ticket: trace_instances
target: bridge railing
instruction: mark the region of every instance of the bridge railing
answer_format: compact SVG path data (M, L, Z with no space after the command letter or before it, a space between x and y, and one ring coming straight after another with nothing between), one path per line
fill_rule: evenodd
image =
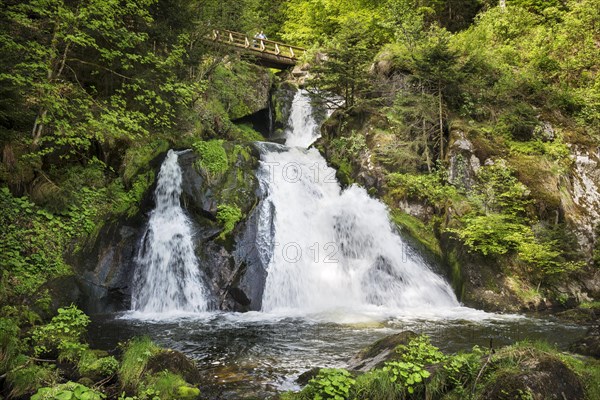
M276 56L295 60L304 55L305 49L300 47L290 45L279 42L266 39L253 38L241 33L225 30L218 30L216 29L212 31L212 40L218 42L227 44L257 52L270 54Z

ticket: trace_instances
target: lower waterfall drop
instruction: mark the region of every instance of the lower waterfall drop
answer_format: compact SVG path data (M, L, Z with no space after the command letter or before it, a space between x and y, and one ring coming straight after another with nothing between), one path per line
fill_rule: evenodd
M160 169L155 192L156 205L150 216L147 228L141 240L137 260L132 299L132 309L142 313L194 313L206 311L208 307L205 288L198 263L196 259L192 239L192 226L180 205L182 175L177 152L170 150Z
M306 109L310 107L308 96L301 90L294 100L286 144L304 147L291 147L268 145L262 147L261 165L258 175L264 195L262 210L273 210L272 248L262 306L262 311L294 310L304 312L316 312L339 309L360 309L366 307L379 306L391 309L435 309L457 307L459 303L447 282L431 270L417 255L413 254L391 225L385 205L369 196L364 189L354 185L342 191L335 177L335 170L327 166L326 161L315 148L305 149L317 138L314 119L306 117ZM264 223L269 223L270 218L263 218Z

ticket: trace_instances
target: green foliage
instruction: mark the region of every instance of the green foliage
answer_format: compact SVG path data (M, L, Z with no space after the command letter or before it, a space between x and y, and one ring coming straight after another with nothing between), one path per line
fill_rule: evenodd
M439 349L431 344L428 336L424 335L420 335L410 340L407 345L399 345L395 350L401 355L401 359L406 362L417 363L422 365L431 364L435 364L444 361L446 357L444 355Z
M391 380L391 376L389 371L385 371L381 369L376 369L360 375L356 379L356 383L352 390L352 399L363 400L394 400L402 398L404 392L401 387Z
M347 371L334 369L318 375L301 392L284 394L281 398L292 400L308 400L320 398L337 398L332 394L327 394L333 397L322 397L323 388L331 386L331 391L335 391L336 385L332 385L331 381L343 381L344 385L350 387L348 392L342 391L337 394L339 399L376 400L417 399L443 399L483 398L485 388L492 384L506 374L523 374L530 365L539 365L543 362L560 360L577 375L585 387L586 398L596 398L600 388L597 377L600 373L600 363L590 358L581 358L560 352L545 342L522 342L498 349L492 355L475 345L471 351L448 355L442 354L437 347L431 345L427 336L418 336L405 345L398 348L401 357L398 361L387 362L382 369L375 369L360 375L353 379ZM526 398L530 394L526 388L515 388L518 398ZM353 380L351 384L347 382L348 378ZM328 378L335 375L335 379ZM486 362L486 368L482 367ZM318 380L322 381L317 385Z
M426 201L439 208L444 208L446 204L454 198L459 196L458 192L455 187L447 184L444 179L444 171L439 171L435 173L418 175L394 173L387 175L387 184L390 189L390 195L399 198L414 198Z
M367 149L366 140L363 134L356 132L354 132L347 136L341 136L337 138L331 139L329 149L329 160L338 170L338 177L341 177L344 184L350 184L352 181L352 173L355 160L359 160L363 155L363 152Z
M169 143L164 140L156 140L145 143L136 143L129 147L126 152L122 163L123 167L122 177L125 184L129 184L134 181L137 175L142 171L148 170L151 161L160 154L166 152L169 147Z
M148 361L153 355L157 354L161 350L149 338L144 336L135 338L131 340L125 345L121 365L119 369L119 379L122 388L133 391L140 387L143 379L143 375Z
M349 398L351 388L352 388L355 382L348 371L341 369L336 369L324 368L326 369L321 369L316 377L310 380L309 384L310 388L314 390L314 400L321 400L328 399L343 400Z
M443 364L443 373L440 373L443 377L445 388L453 388L455 393L466 394L466 389L474 380L481 368L481 361L484 354L483 350L477 346L475 346L470 353L460 353L449 356Z
M448 228L447 231L453 233L472 250L487 256L516 254L521 262L531 267L530 271L537 278L551 278L580 269L582 264L572 259L568 249L562 249L557 240L537 234L533 228L534 220L529 216L528 207L530 203L529 190L514 175L514 171L502 160L498 160L495 164L482 167L477 172L478 181L468 196L473 211L461 218L462 226L458 228Z
M27 361L22 360L22 365L18 366L7 373L6 380L10 389L9 394L9 398L18 398L29 394L33 394L38 388L53 385L59 381L59 372L54 365L48 366L40 366L33 364L31 364Z
M58 351L61 353L80 355L84 348L80 341L90 321L89 317L75 306L72 305L66 308L59 308L57 313L48 324L35 328L32 333L32 339L34 346L34 352L37 356L51 352Z
M52 387L40 388L35 395L30 398L33 400L99 400L104 399L107 397L100 392L77 383L71 382L70 382Z
M3 304L13 304L17 305L27 302L35 301L44 296L44 292L37 289L49 279L70 274L70 269L62 259L62 252L68 239L75 231L73 226L65 224L63 218L58 218L53 214L36 206L26 198L14 198L7 188L0 188L0 207L3 211L0 215L0 259L3 267L0 273L0 280L2 288L0 295Z
M83 352L79 360L77 367L78 371L82 376L93 377L106 377L111 376L117 372L120 365L116 358L112 356L98 357L93 350L88 350Z
M411 339L407 345L399 345L396 349L400 356L400 360L387 362L382 369L390 374L390 381L398 385L412 395L418 388L423 386L424 380L430 377L431 373L424 368L427 365L436 364L445 361L446 357L439 349L431 344L427 336L422 335L415 338Z
M0 376L13 368L14 368L17 361L18 356L22 350L23 346L20 340L20 331L19 327L13 319L1 317L0 320Z
M248 63L242 62L237 62L229 64L216 66L210 75L208 84L207 93L212 99L219 101L212 106L221 109L226 118L233 120L241 118L249 115L265 107L264 103L260 103L270 88L272 80L272 76L270 72L264 69Z
M195 142L192 146L194 150L199 156L199 158L196 162L197 168L204 170L208 175L211 178L219 177L227 171L229 167L228 158L224 148L223 147L223 140L212 140L210 141L201 141Z
M236 139L244 141L265 141L265 138L258 132L253 129L253 127L245 124L240 124L235 126L238 128L239 133L236 135Z
M527 226L517 222L512 221L511 218L501 214L488 214L486 215L478 215L467 217L463 219L464 227L457 229L451 229L450 232L456 233L461 240L474 251L478 251L485 255L500 255L505 254L512 250L516 250L524 239L529 236L530 231Z
M335 37L339 37L340 32L355 25L358 30L366 36L372 37L378 42L384 41L390 34L389 28L380 23L383 18L384 11L373 3L359 0L352 0L341 2L333 0L319 0L313 1L293 0L288 2L286 10L286 19L283 29L283 38L293 43L298 43L309 47L313 43L323 44Z
M202 88L199 82L178 79L187 53L189 38L186 34L176 35L159 50L149 42L148 31L154 22L149 10L156 0L140 0L123 7L102 1L73 2L30 0L7 5L3 18L0 44L7 55L0 74L3 85L16 99L25 98L24 105L33 125L31 140L34 148L44 144L43 153L66 150L70 156L88 150L93 143L137 138L148 134L150 128L166 129L171 125L179 105L190 104L194 93ZM22 142L27 143L29 139L21 137Z
M370 83L367 73L367 68L375 54L375 49L373 45L376 40L372 35L373 31L369 25L365 25L365 19L353 19L346 25L342 26L336 37L336 41L326 49L327 58L318 63L311 69L312 77L307 83L307 87L312 91L315 96L319 96L321 101L326 103L330 102L331 94L336 94L343 100L343 104L337 106L346 110L352 110L360 101L364 99L370 87Z
M223 230L219 237L223 239L233 230L236 224L243 216L242 212L239 207L225 204L222 204L217 207L217 216L216 214L217 221L223 225Z
M200 389L189 386L185 380L180 376L167 371L162 371L162 372L155 374L147 379L145 385L150 389L156 392L156 395L160 397L161 400L180 400L193 399L198 397L200 393Z
M404 362L401 361L397 362L387 362L383 370L390 373L390 380L405 389L410 394L414 393L417 386L420 386L426 378L430 377L430 372L424 369L421 365L410 362Z

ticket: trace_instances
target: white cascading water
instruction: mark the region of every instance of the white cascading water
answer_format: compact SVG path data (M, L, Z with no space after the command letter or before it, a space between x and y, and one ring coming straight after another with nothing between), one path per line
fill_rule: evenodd
M155 196L156 205L150 216L147 229L141 240L137 261L132 299L132 309L142 313L170 314L175 313L195 313L207 310L206 292L192 242L192 226L180 205L182 175L177 152L170 150L159 171Z
M316 149L306 149L318 136L317 125L312 117L308 96L302 90L295 97L289 123L292 127L287 133L286 147L264 146L259 175L262 189L267 194L260 213L274 212L274 217L268 273L261 310L269 312L288 310L311 312L340 309L358 309L371 306L379 306L395 309L457 307L459 303L448 284L438 275L429 269L423 261L408 252L408 248L391 226L386 208L381 202L369 197L365 190L357 186L352 186L342 191L335 178L335 170L328 167L325 160ZM269 226L259 226L259 232L270 232ZM267 224L270 218L260 218L262 224Z

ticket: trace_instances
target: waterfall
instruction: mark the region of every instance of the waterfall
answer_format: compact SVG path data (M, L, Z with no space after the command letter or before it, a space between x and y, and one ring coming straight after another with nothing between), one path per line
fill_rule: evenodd
M273 229L259 226L259 232L270 232L271 251L262 306L263 311L271 312L279 310L321 311L341 308L348 309L376 306L396 309L457 307L458 302L447 282L433 271L416 255L412 253L391 225L385 205L369 196L364 189L354 185L342 191L335 177L335 170L328 167L325 160L315 148L306 149L318 136L317 125L312 117L310 102L306 94L301 90L295 97L289 122L291 127L287 132L286 146L264 145L258 174L264 198L261 212L271 210L272 218L260 218L261 224L273 224Z
M155 194L156 205L150 216L147 228L140 243L135 274L132 301L132 309L144 313L202 312L207 309L206 291L194 250L192 239L192 226L180 205L182 175L177 152L170 150L160 169Z
M287 128L285 133L286 135L286 145L290 147L295 147L308 148L319 136L319 128L313 116L313 112L309 96L305 90L299 90L295 95L293 100Z

